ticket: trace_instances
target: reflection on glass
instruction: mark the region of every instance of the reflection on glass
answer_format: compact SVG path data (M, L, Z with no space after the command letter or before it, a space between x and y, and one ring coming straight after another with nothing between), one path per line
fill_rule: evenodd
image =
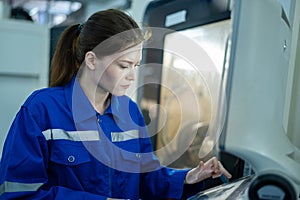
M226 42L230 31L230 20L223 21L202 26L169 34L165 37L160 101L158 128L159 132L157 142L157 149L163 149L163 151L157 151L157 154L162 163L176 168L187 167L192 167L198 164L199 158L205 160L210 157L217 137L221 130L220 124L217 118L217 108L219 99L221 78L224 66ZM186 37L198 46L196 50L189 42L181 42L181 37ZM174 51L174 49L180 49L183 51Z

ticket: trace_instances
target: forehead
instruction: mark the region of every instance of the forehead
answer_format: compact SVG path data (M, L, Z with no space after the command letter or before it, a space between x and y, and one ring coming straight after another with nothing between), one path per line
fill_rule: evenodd
M125 58L135 60L140 60L141 58L142 48L142 44L140 44L127 48L124 50L120 52L118 52L112 55L116 59L121 59Z

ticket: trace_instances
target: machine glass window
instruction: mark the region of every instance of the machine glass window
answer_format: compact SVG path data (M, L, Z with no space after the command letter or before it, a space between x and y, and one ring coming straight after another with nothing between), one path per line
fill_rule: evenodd
M164 41L164 45L162 77L160 95L160 104L158 124L157 151L158 156L162 163L176 168L191 167L197 165L199 161L199 157L204 160L212 155L214 147L221 131L221 125L218 120L220 115L216 113L218 109L222 75L226 66L226 58L225 53L231 25L231 19L225 20L167 34Z

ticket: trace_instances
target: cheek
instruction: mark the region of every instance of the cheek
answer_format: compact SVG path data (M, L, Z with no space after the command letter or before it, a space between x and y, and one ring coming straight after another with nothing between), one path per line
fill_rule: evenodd
M115 87L121 82L123 75L121 71L122 70L114 69L109 69L109 68L101 75L100 75L99 79L100 85L101 85L107 89L111 90Z

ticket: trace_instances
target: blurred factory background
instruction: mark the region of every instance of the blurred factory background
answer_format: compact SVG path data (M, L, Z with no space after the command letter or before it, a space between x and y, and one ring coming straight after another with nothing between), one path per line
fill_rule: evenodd
M136 20L141 19L144 11L145 6L151 1L149 0L142 1L124 0L73 0L69 1L65 0L60 1L54 0L1 0L1 6L5 8L2 11L2 16L7 17L10 15L9 11L11 10L12 17L22 19L30 19L24 16L27 14L34 22L41 24L48 25L49 27L53 27L59 25L66 25L71 23L85 20L90 14L98 10L103 10L109 8L116 8L120 9L125 10L132 14Z

